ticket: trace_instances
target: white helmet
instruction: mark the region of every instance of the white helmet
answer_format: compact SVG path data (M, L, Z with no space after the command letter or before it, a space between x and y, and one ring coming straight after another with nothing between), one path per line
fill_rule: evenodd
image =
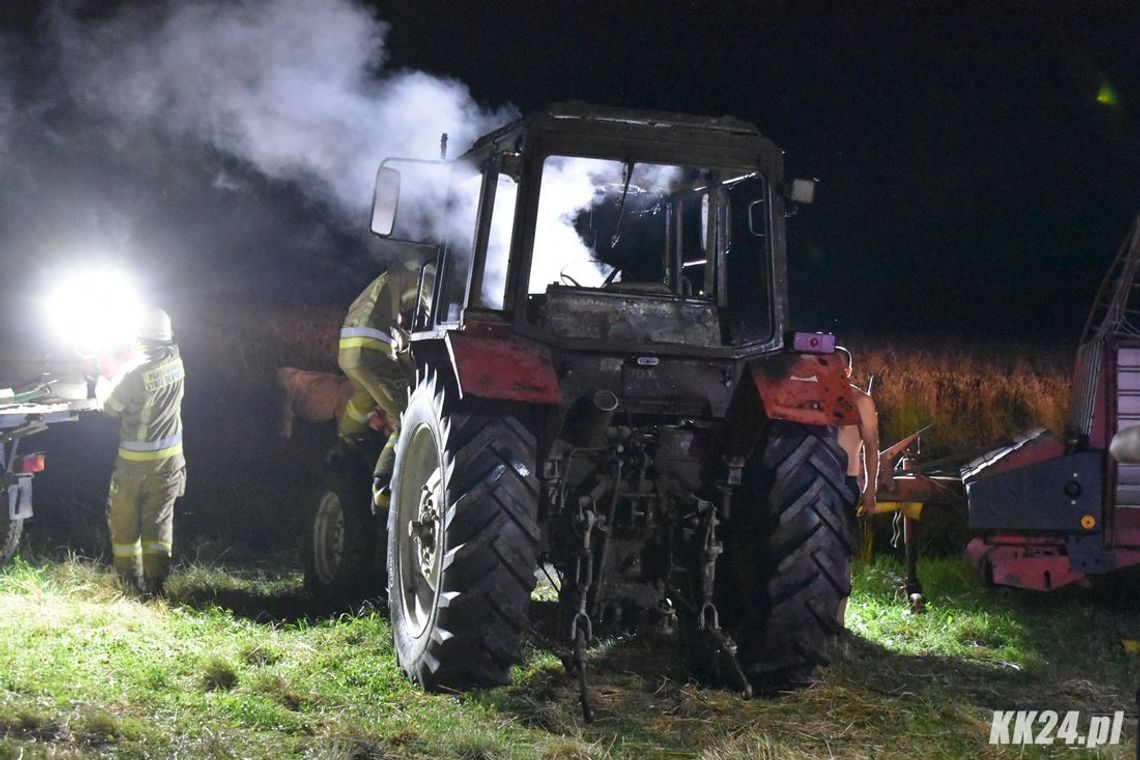
M141 314L137 330L137 337L144 340L167 343L173 341L173 336L171 320L168 314L162 309L155 307L146 307Z

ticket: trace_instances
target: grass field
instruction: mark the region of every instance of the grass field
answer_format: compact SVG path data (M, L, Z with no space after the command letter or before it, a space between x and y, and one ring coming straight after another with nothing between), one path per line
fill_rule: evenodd
M930 605L925 615L911 615L894 599L900 568L888 560L860 572L848 619L850 630L813 686L776 698L745 701L728 692L704 687L689 680L674 642L639 638L605 641L590 655L596 723L582 723L574 687L552 653L531 647L511 686L463 695L424 695L410 685L394 665L384 613L366 602L353 609L324 608L303 593L298 575L276 567L183 566L172 579L170 600L142 602L122 597L106 567L75 560L18 563L0 574L0 757L371 758L406 757L517 758L699 757L704 758L873 758L1132 757L1140 656L1125 653L1119 640L1140 635L1136 611L1116 610L1078 594L996 596L984 590L960 560L932 560L923 566ZM1066 747L1002 748L987 744L994 709L1082 710L1082 718L1125 709L1124 744L1095 753Z

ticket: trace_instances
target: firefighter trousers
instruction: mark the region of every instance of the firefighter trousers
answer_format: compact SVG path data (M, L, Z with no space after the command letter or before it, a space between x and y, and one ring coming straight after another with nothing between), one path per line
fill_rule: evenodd
M161 587L169 573L173 535L173 515L175 500L184 493L186 477L185 459L180 454L155 461L127 461L121 458L117 459L111 481L107 513L113 553L113 566L120 577L133 581L145 580L151 587Z
M409 385L407 363L382 350L356 348L342 351L339 358L340 367L350 381L354 391L346 406L345 412L338 424L338 433L342 439L353 440L364 432L373 409L377 405L384 409L398 431L401 415L407 406Z

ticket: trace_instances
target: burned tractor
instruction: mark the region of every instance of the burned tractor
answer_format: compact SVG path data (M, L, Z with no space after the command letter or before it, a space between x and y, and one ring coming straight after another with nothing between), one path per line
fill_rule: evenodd
M531 625L527 614L538 571L546 571L557 591L568 664L585 685L585 650L603 628L675 622L698 671L747 692L797 680L823 661L849 589L853 518L835 426L856 422L857 412L830 334L786 333L785 220L796 203L811 200L813 182L784 180L781 150L743 121L564 104L481 137L467 153L448 164L443 219L432 222L439 255L422 270L420 304L409 341L419 374L400 431L387 525L387 579L397 660L410 677L431 690L505 683ZM434 192L409 180L425 162L387 159L378 172L372 231L395 241L405 213L422 229L430 215L419 205Z

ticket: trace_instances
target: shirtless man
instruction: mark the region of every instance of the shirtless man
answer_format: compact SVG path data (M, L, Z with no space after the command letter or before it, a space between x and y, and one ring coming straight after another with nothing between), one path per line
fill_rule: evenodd
M851 494L852 503L858 505L856 515L873 515L876 508L876 494L879 472L877 411L873 400L870 395L852 384L852 388L860 423L840 427L838 431L838 443L847 454L847 469L846 482ZM844 374L849 380L852 373L852 355L848 349L836 346L836 351L842 355L845 365ZM843 598L837 615L839 624L844 627L847 598ZM847 575L849 582L853 574L853 564L849 562ZM860 475L864 475L864 487L860 488Z
M860 418L859 424L839 427L838 442L847 455L847 484L858 507L857 515L873 515L876 508L876 492L879 475L878 447L879 443L877 413L874 402L870 395L852 384L856 405ZM835 347L842 356L845 364L844 375L849 379L852 373L852 355L845 347ZM863 476L863 486L858 482Z

